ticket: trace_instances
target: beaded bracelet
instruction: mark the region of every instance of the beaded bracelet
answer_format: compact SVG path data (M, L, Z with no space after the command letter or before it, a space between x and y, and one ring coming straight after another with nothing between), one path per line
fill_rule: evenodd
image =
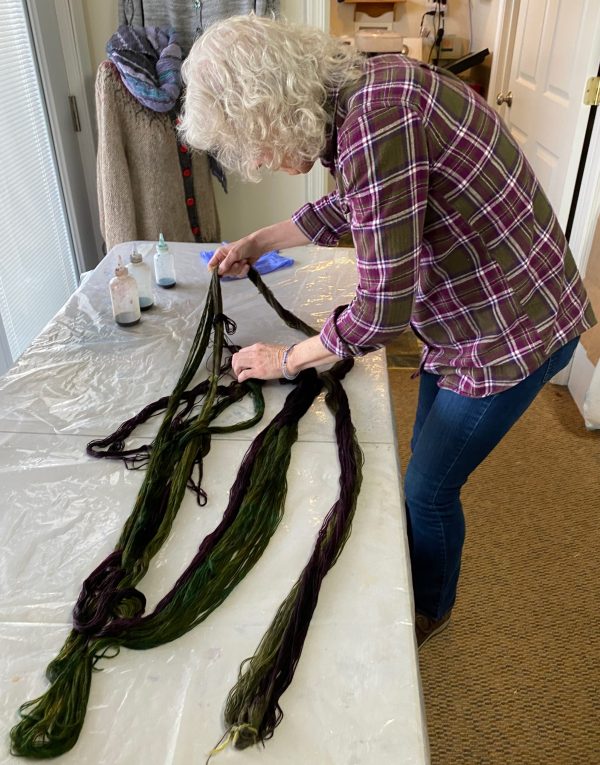
M299 373L291 375L287 369L287 361L289 354L296 345L296 342L284 350L282 359L281 368L282 374L285 379L289 381L295 380Z

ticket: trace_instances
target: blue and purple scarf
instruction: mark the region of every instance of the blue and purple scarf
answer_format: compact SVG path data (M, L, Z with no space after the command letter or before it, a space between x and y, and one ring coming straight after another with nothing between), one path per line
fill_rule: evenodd
M139 102L151 110L157 112L168 112L175 106L180 94L182 86L181 75L182 51L177 39L177 33L171 29L164 30L158 27L127 26L123 25L108 41L106 50L109 58L116 66L126 87Z

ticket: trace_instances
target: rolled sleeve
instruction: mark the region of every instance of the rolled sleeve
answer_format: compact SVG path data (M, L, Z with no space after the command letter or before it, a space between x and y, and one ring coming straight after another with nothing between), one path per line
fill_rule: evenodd
M314 203L307 203L292 216L293 221L307 238L317 244L325 246L333 246L337 244L341 236L350 231L350 224L337 190L336 190Z
M327 350L343 358L350 357L361 356L378 349L382 345L364 346L359 346L348 342L345 338L348 333L347 327L345 325L351 316L353 320L353 313L350 306L340 306L329 316L320 333L320 340Z
M429 166L426 139L420 117L409 109L394 107L362 113L347 121L348 127L340 141L340 169L343 177L357 259L358 285L355 299L348 306L336 310L329 318L321 331L321 340L327 349L339 356L362 355L384 345L407 328L410 322L418 279L418 268L423 239L424 218L428 200Z

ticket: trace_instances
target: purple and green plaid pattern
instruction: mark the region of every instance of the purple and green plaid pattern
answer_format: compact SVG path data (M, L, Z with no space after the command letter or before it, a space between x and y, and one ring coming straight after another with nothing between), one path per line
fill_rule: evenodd
M397 55L384 55L367 60L365 78L349 92L334 93L334 124L322 162L335 173L337 190L317 202L305 205L294 216L294 221L310 240L325 245L335 244L343 233L352 232L357 254L358 286L353 303L334 312L322 329L321 340L328 349L340 356L361 355L383 345L410 325L424 343L422 368L443 377L439 385L472 397L496 393L521 381L562 345L590 327L595 320L570 251L550 205L525 158L499 116L463 82L447 72Z

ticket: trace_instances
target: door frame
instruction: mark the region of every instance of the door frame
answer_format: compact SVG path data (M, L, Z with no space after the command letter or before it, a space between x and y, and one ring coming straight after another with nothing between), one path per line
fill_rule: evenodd
M327 194L327 182L328 174L325 168L320 162L316 162L313 168L305 177L305 201L310 202L314 201ZM305 0L305 7L304 20L307 25L313 26L318 28L325 32L329 32L330 22L330 4L324 0Z
M570 244L580 272L584 275L586 270L597 220L600 213L600 115L597 111L595 118L579 192L570 238Z
M581 274L585 276L595 231L600 215L600 114L596 114L573 222L570 243ZM566 371L566 380L572 397L579 409L583 414L583 403L595 369L583 348L580 344L577 348L572 362Z
M102 238L100 234L96 189L95 159L96 155L93 128L94 122L90 114L86 83L90 68L89 56L80 42L82 30L74 27L82 23L81 9L71 0L59 0L55 2L39 3L34 0L25 0L43 91L55 155L78 273L94 268L102 255ZM69 106L68 95L76 96L81 128L81 133L75 133Z

